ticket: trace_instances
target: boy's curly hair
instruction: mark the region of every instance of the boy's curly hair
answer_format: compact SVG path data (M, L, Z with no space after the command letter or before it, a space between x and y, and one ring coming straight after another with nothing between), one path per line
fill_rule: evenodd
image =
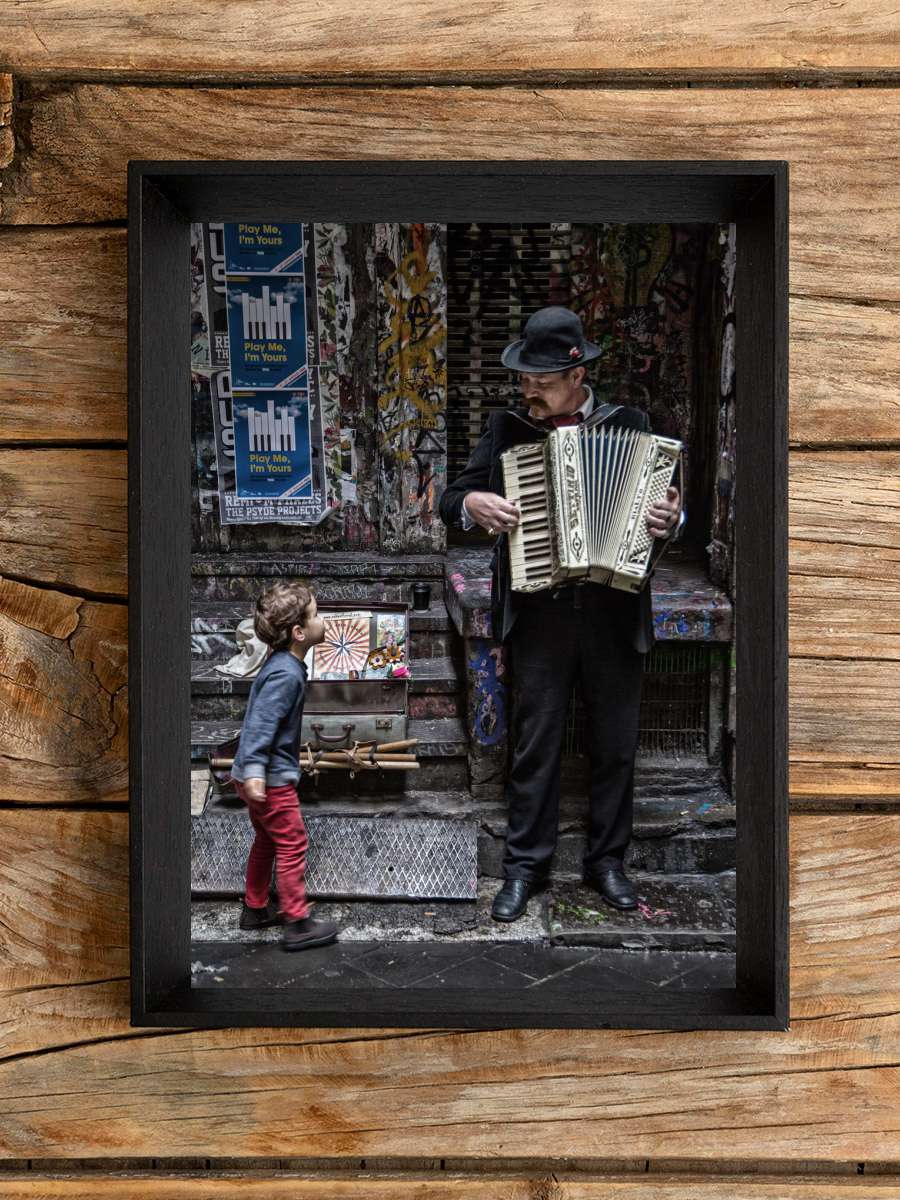
M258 598L254 620L254 626L257 637L275 650L289 649L292 640L291 632L294 625L305 625L307 609L312 600L312 591L301 583L292 581L285 582L279 581L265 590Z

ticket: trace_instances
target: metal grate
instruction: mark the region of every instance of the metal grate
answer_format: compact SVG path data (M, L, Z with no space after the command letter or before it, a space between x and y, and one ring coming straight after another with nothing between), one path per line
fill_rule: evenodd
M418 818L390 819L338 816L304 817L309 839L307 863L307 887L311 895L367 898L474 899L476 895L477 867L477 822ZM244 809L219 815L192 816L192 893L243 894L247 856L253 840L253 828Z
M514 377L500 362L500 353L509 342L521 336L523 325L533 311L550 303L569 303L570 224L449 224L448 229L448 401L447 424L448 446L448 478L452 479L463 469L492 409L508 407L520 394Z
M707 757L710 691L714 649L710 644L694 643L690 644L656 644L646 657L639 723L639 752L649 756L678 758ZM564 754L586 754L584 707L576 688L570 700L564 746Z

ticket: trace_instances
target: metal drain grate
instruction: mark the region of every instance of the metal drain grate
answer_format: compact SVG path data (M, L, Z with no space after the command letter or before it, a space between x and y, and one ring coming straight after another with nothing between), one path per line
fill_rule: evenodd
M310 895L408 899L475 899L477 875L477 822L421 818L387 819L335 816L304 817L309 837L307 864L307 887ZM243 895L247 857L254 833L248 816L243 810L217 816L192 816L192 893Z

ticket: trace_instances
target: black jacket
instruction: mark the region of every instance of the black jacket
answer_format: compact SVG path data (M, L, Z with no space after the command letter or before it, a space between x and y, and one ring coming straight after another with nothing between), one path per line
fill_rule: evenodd
M504 491L500 455L512 445L541 440L546 434L530 420L525 405L492 412L485 430L460 475L445 490L439 502L439 514L445 525L461 527L461 507L468 491L488 491L503 495ZM638 594L610 588L607 597L624 635L640 653L649 650L654 641L650 586L648 581ZM522 594L511 590L507 536L504 532L495 541L491 562L492 582L491 613L494 638L498 641L506 640L514 622ZM587 420L588 425L599 419L610 425L649 431L649 417L639 409L623 406L609 413L611 406L596 406ZM659 538L659 552L654 546L654 560L665 546Z

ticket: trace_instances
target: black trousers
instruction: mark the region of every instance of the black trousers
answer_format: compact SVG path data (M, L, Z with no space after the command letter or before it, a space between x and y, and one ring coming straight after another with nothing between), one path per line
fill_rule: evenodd
M523 596L507 643L512 697L512 755L507 785L508 829L503 866L504 877L537 881L547 876L558 835L561 756L569 698L576 680L580 680L586 713L586 740L590 766L588 839L584 863L586 873L622 864L632 833L634 763L637 746L640 699L645 654L634 648L615 616L634 597L588 582Z

